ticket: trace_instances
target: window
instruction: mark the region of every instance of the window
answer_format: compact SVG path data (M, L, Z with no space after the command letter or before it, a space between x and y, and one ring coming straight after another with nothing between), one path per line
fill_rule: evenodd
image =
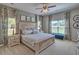
M8 36L11 36L16 33L16 22L15 18L8 18Z
M41 23L42 22L38 21L38 26L37 26L39 30L41 27Z
M37 21L37 29L40 31L42 31L42 21L43 20L39 19Z
M52 21L51 22L51 32L54 33L64 34L65 32L65 20L54 20Z

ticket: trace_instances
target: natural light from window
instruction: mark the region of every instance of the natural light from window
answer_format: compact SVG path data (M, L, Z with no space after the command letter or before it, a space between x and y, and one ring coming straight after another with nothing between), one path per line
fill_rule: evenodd
M16 22L15 18L8 18L8 36L11 36L16 33Z
M63 34L65 34L65 20L53 20L51 23L51 27L52 33Z

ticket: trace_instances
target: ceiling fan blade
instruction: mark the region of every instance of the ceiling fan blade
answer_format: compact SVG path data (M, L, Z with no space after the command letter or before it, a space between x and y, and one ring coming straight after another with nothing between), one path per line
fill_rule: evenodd
M36 10L39 9L43 9L41 8L36 8Z
M56 5L52 5L54 6L48 6L48 8L56 7Z

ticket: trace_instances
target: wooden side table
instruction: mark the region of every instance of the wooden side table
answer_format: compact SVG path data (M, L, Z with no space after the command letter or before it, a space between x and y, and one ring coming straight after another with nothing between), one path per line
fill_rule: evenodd
M8 46L14 46L18 44L20 44L20 35L18 34L11 36L8 37Z

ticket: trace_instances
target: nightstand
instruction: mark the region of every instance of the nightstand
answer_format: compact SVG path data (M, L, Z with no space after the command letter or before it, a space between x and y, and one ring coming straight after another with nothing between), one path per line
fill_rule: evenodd
M20 44L20 35L18 34L11 36L8 37L8 46L14 46L18 44Z

